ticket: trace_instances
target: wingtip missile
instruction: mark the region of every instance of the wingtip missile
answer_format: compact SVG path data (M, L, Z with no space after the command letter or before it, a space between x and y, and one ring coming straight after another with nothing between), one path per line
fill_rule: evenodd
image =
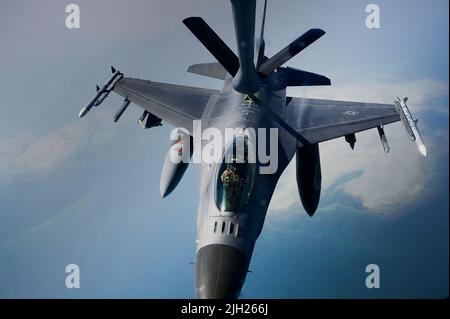
M398 101L395 102L397 106L397 110L404 125L407 130L408 134L413 141L415 141L419 151L423 156L427 157L427 150L420 133L417 126L418 120L413 118L406 103L407 103L408 99L407 97L401 99L397 97Z
M80 119L81 118L84 117L90 110L93 106L97 106L101 104L112 90L117 83L123 76L123 74L121 73L112 66L111 65L111 70L113 74L109 80L105 84L101 89L97 84L96 87L96 94L90 101L86 106L81 109L78 115Z
M427 155L427 149L425 145L423 144L422 144L418 146L419 151L422 155L426 157Z
M88 113L89 109L86 107L85 107L81 109L78 116L79 116L79 118L85 117L84 116Z
M79 118L81 118L85 116L91 109L96 103L98 99L101 95L103 92L102 90L98 90L96 94L85 107L82 108L79 113Z

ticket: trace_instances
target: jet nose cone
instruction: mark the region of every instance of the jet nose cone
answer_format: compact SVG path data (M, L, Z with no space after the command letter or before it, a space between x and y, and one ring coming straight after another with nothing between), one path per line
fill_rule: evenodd
M203 247L198 251L196 259L196 297L200 299L234 299L238 297L246 276L248 270L249 262L248 258L238 249L227 245L217 244L214 244Z

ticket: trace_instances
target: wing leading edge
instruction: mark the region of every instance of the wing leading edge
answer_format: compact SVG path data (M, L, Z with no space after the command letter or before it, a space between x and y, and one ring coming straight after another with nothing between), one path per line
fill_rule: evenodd
M291 127L303 138L311 144L318 143L381 126L395 122L400 121L400 117L394 105L386 104L367 103L301 98L288 98L287 108L284 121Z

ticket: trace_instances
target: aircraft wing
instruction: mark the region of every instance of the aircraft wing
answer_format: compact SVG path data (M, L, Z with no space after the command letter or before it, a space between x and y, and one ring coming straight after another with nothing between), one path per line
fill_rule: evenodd
M286 111L284 121L309 143L318 143L373 128L383 125L399 121L400 117L393 104L379 104L315 99L303 98L288 98Z
M211 97L220 92L216 90L192 87L177 85L123 77L117 83L114 87L113 91L124 97L170 124L176 127L181 127L192 131L192 120L201 119L203 112Z

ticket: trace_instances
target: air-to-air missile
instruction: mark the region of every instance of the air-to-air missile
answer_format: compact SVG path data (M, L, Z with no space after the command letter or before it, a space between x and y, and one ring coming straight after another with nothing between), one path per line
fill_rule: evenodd
M408 135L412 141L415 141L420 152L423 156L427 156L427 150L419 131L417 127L418 119L413 119L413 118L406 103L407 103L408 99L406 96L403 100L399 98L395 101L395 105L398 112L406 130Z
M114 87L116 82L120 80L123 76L123 75L118 69L117 71L114 67L110 67L113 74L108 82L106 82L104 86L100 89L97 85L97 92L96 94L89 102L79 113L80 118L85 116L90 110L93 106L97 106L101 104L109 94L112 90Z
M385 153L389 153L390 149L386 136L384 131L384 127L381 125L377 127L377 128L382 145L385 152Z
M124 76L120 71L111 66L112 75L110 79L106 82L101 89L97 84L96 88L97 92L95 96L89 101L85 107L83 107L79 113L79 118L84 117L91 109L93 107L99 106L108 96L110 92L114 90L115 87L118 83ZM147 129L153 127L161 126L162 121L160 118L146 110L144 110L143 115L139 118L138 122L143 128ZM130 104L132 102L126 96L122 105L119 110L115 114L113 120L115 123L119 120Z

